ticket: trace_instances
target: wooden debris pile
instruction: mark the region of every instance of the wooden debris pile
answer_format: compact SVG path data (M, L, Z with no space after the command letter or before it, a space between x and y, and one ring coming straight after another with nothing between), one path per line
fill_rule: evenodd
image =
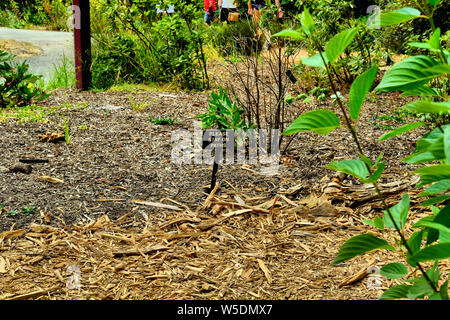
M133 210L113 222L105 215L87 224L70 226L31 225L27 230L11 230L0 234L0 299L376 299L382 291L368 289L362 280L367 275L361 268L395 258L394 252L386 259L386 253L376 252L366 257L361 257L339 267L329 266L340 246L347 239L368 229L360 224L361 218L352 208L334 205L327 195L318 196L312 195L300 200L290 198L290 192L280 193L273 198L249 197L234 190L216 188L195 211L168 198L158 202L135 200L132 204L140 206L158 206L162 214L149 214L145 224L138 226ZM383 288L389 285L386 279Z

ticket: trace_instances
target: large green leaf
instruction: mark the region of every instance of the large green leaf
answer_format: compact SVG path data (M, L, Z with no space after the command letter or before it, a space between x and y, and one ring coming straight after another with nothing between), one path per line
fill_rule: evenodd
M449 279L442 284L442 285L440 289L440 295L442 300L449 300L449 296L448 292L449 290L448 285Z
M408 43L408 47L409 46L415 47L423 49L434 50L430 45L429 43L425 42L412 42Z
M378 141L382 141L394 137L398 135L412 130L418 127L425 125L425 123L423 122L417 122L413 123L407 124L396 129L387 133L380 137Z
M357 77L352 84L350 90L349 97L349 101L350 115L352 119L358 119L361 108L372 85L374 81L377 74L378 69L376 65L371 68Z
M424 248L415 254L410 258L413 261L418 263L421 262L446 259L450 257L450 243L439 243L439 244L428 246Z
M369 172L365 163L361 160L349 159L350 160L334 161L326 165L325 168L336 171L343 172L356 177L363 180L367 178Z
M444 147L445 159L445 163L450 164L450 130L445 130L447 131L444 131L443 139Z
M422 167L414 171L414 172L419 174L420 176L420 182L417 186L417 187L429 184L435 182L450 179L450 164L441 164L437 165L433 165Z
M433 102L425 100L419 100L410 103L405 106L404 108L409 111L419 113L446 113L444 114L450 113L450 102Z
M404 194L400 202L389 209L389 210L396 225L402 230L404 226L407 219L410 203L410 198L408 194ZM385 226L391 228L395 228L395 226L393 222L386 211L384 211L384 215L383 219Z
M427 71L425 70L440 63L428 56L422 55L418 55L406 59L396 64L387 71L378 85L375 89L382 91L411 90L422 86L441 73Z
M377 168L368 179L364 180L363 181L363 182L368 183L376 182L381 176L385 168L386 163L385 162L381 162L378 166Z
M328 61L325 54L323 52L321 57L320 53L318 53L310 57L302 57L301 59L304 64L313 67L325 67L325 65L322 59L322 57L324 58L326 65L328 62Z
M273 35L273 37L280 37L289 38L293 40L304 40L305 38L305 36L300 32L295 30L289 29L285 29Z
M304 31L307 35L310 35L314 30L314 21L308 9L307 8L302 12L301 19L301 24Z
M435 89L425 85L411 90L404 91L400 96L403 97L417 96L424 97L429 97L431 96L440 97L440 96L439 92ZM435 72L437 73L441 71L433 70L435 71L426 69L428 70L427 71Z
M390 279L398 279L403 277L408 274L408 270L407 268L404 264L400 263L390 263L380 268L380 273Z
M449 228L442 224L441 223L433 222L425 220L422 220L413 225L413 227L427 227L431 229L437 230L439 233L439 239L440 243L446 243L450 242L450 228Z
M305 113L301 115L295 120L291 124L283 133L283 135L287 135L296 133L304 131L312 131L319 134L323 135L328 133L340 126L340 122L338 117L331 111L324 109L320 109Z
M325 52L328 59L331 63L335 62L335 61L345 50L350 44L352 42L358 31L358 28L352 28L343 31L335 35L327 44L325 48Z
M450 228L450 203L447 204L447 205L438 212L432 221L443 225L449 228ZM437 230L431 229L428 231L427 240L427 244L433 243L434 241L438 240L439 236L439 231Z
M450 199L450 195L441 195L439 196L433 197L421 203L421 206L428 206L436 204L444 201Z
M441 74L446 73L446 74L450 74L450 65L448 64L439 64L432 67L426 69L425 71L427 71Z
M407 298L412 299L422 298L425 296L429 296L435 293L433 289L427 281L418 281L408 289Z
M413 154L402 160L410 163L420 163L437 160L445 160L444 143L444 134L442 133L450 132L450 125L445 125L438 128L436 128L426 134L421 138L417 142L415 150Z
M373 250L380 249L395 250L386 240L376 237L371 234L362 234L351 238L344 243L340 249L336 258L332 263L333 266Z
M402 160L404 161L413 164L429 162L431 161L440 160L445 158L444 148L443 135L436 140L436 141L423 151L416 153L416 152L409 156Z
M402 284L403 285L397 285L387 290L381 295L379 299L384 300L402 299L407 297L408 292L411 286Z
M417 231L412 234L411 235L407 241L408 246L412 252L412 254L411 255L408 251L406 254L408 264L414 267L418 264L415 262L411 260L411 256L418 252L420 250L423 238L425 233L424 230L419 230L421 231Z
M427 189L418 195L418 196L422 197L424 196L428 196L439 193L447 191L450 187L450 180L444 180L436 183L427 188Z
M441 35L440 28L436 28L434 32L432 33L428 42L428 43L432 49L439 50L440 48L440 37Z
M375 28L387 26L397 24L411 20L421 16L421 14L419 10L409 7L399 9L391 12L381 13L378 19L374 19L372 23L369 26L369 28Z

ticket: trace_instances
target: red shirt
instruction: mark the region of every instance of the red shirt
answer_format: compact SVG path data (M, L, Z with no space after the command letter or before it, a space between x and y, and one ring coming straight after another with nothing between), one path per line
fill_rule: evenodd
M209 8L212 7L212 10L215 11L216 11L215 2L215 0L204 0L204 5L206 13L208 10L209 12Z

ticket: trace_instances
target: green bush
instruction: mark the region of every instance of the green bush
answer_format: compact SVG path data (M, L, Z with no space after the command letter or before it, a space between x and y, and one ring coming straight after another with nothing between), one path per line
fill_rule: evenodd
M108 3L104 0L98 0L101 4L97 9L93 9L93 35L94 39L93 62L93 87L104 89L121 82L144 83L154 82L175 83L183 88L201 90L209 85L203 46L206 38L206 27L203 21L203 13L197 5L192 5L180 0L163 2L167 5L174 3L177 9L175 13L166 15L156 14L156 5L162 1L134 1L131 6L126 6L119 0L113 0Z
M0 50L0 108L9 107L20 107L31 103L33 100L38 101L43 100L50 95L44 93L43 90L38 87L38 80L42 77L30 74L28 71L29 66L25 61L19 64L14 64L12 61L14 56Z
M69 0L7 0L0 3L0 25L15 28L21 28L33 25L44 26L53 30L67 30L67 23L70 13L68 9L73 2Z

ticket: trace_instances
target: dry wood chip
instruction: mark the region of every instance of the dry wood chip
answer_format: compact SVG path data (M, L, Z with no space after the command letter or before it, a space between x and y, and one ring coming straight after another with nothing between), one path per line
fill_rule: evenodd
M264 213L270 213L270 211L266 209L263 209L258 207L246 205L242 205L238 203L225 202L221 201L216 201L218 202L213 202L213 204L229 207L233 208L237 208L250 209L255 212Z
M180 217L182 218L177 218L173 220L166 222L160 225L160 227L161 229L172 225L174 224L178 224L188 222L197 223L201 221L201 220L197 218L185 217Z
M267 267L263 260L259 259L257 259L257 261L267 280L269 284L272 283L272 276L270 271Z
M158 251L170 249L166 246L161 244L157 244L152 246L140 249L132 249L128 250L116 251L113 252L114 256L129 255L143 254L150 253Z
M10 264L8 259L1 256L0 257L0 273L7 273L10 267Z
M45 181L52 183L64 183L64 181L60 179L51 177L49 176L40 176L39 179Z
M204 268L200 268L188 265L186 265L186 269L188 269L192 271L197 272L199 273L204 271Z
M180 208L172 205L168 205L166 204L153 202L141 200L131 200L131 203L134 203L143 205L152 206L160 208L168 209L177 211L181 211L184 210Z
M15 296L8 298L5 299L8 300L24 300L34 298L36 298L43 295L47 295L48 293L53 292L57 290L61 289L61 285L57 285L47 289L34 291L29 293L24 294Z
M215 195L219 187L219 184L216 184L215 186L208 196L205 200L202 206L202 207L206 209L206 208L210 208L212 203L211 202Z
M3 239L9 239L22 236L25 232L26 231L22 229L18 229L18 230L7 231L2 233L0 233L0 241Z
M375 259L372 259L366 266L361 269L355 274L343 280L339 285L339 287L341 287L349 285L361 280L369 274L368 271L369 267L374 265L375 261Z

